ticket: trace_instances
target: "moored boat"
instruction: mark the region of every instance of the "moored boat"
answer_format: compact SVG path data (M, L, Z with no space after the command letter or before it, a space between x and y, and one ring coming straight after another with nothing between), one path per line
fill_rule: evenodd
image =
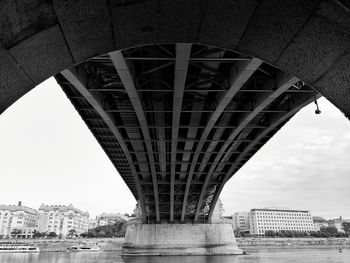
M0 243L0 253L39 253L40 251L39 247L34 245L35 244L19 243Z
M69 250L68 248L68 252L73 252L88 251L95 252L102 251L101 247L96 244L92 244L82 243L83 244L73 245Z

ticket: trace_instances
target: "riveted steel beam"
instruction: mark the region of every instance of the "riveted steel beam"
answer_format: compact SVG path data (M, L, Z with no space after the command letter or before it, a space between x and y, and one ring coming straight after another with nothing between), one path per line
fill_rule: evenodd
M272 130L277 128L278 126L282 124L290 118L294 116L298 111L313 101L314 101L314 96L310 96L305 97L301 97L299 100L295 101L293 105L291 105L291 109L288 113L284 114L280 113L272 116L270 121L271 125L267 129L263 130L260 134L256 136L254 140L249 144L239 156L232 165L228 172L227 172L215 193L213 200L212 200L210 209L208 215L208 219L210 220L212 216L214 209L216 203L225 184L231 177L236 169L238 164L246 158L249 154L249 153L261 139L268 135ZM315 96L318 98L322 95L318 94Z
M150 142L150 137L147 120L142 106L141 99L136 89L136 85L135 80L123 55L121 50L109 53L109 55L123 84L135 111L138 120L140 124L143 135L148 153L148 157L151 163L154 163L154 157L152 145ZM156 170L154 164L150 164L152 175L154 194L156 214L156 220L159 221L160 219L159 210L158 187L157 182L157 178L155 174Z
M61 72L62 76L67 79L72 86L85 98L101 117L118 142L123 151L128 162L132 173L132 176L135 182L138 195L140 202L142 213L142 218L143 222L146 219L145 216L144 197L142 191L141 185L138 177L137 172L133 163L132 158L122 136L117 128L116 128L113 116L112 116L104 110L102 100L96 94L92 94L88 89L88 85L87 74L85 70L81 68L77 67L74 69L68 69Z
M229 90L219 99L219 102L215 110L210 117L207 123L207 125L201 136L200 140L196 148L193 159L193 163L196 163L203 146L207 138L213 127L222 113L235 95L258 68L262 64L261 60L254 58L248 61L241 61L234 65L231 71ZM187 204L187 200L190 188L191 182L195 168L195 164L192 164L188 175L182 210L181 220L185 219L186 208Z
M244 114L241 116L238 127L233 130L228 139L228 140L232 140L236 138L245 127L248 126L250 121L260 113L278 97L282 94L298 81L298 79L283 72L279 71L276 77L272 79L265 84L265 88L271 87L275 87L275 91L272 93L264 94L260 94L255 98L256 104L254 109L252 112ZM198 202L195 216L195 220L198 219L200 208L202 204L203 199L206 188L211 176L219 162L224 153L231 143L232 142L227 141L221 148L219 153L216 156L213 163L210 168L207 176L203 185L202 191ZM227 156L232 149L231 148L226 152Z
M177 44L176 47L175 75L174 84L173 105L172 128L171 158L171 168L170 191L170 221L174 221L174 198L175 178L176 158L179 128L183 98L189 61L191 52L191 44Z

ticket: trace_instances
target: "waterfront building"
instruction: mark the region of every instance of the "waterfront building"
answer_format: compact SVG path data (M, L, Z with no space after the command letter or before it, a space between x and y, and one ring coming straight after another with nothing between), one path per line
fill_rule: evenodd
M262 209L251 209L249 213L250 235L264 235L266 230L271 230L277 232L283 230L287 230L303 232L307 232L314 231L314 225L309 211L303 210L277 209L278 208L266 208Z
M321 231L319 230L323 227L327 227L329 226L328 221L327 221L323 218L318 216L314 216L313 218L312 216L315 231Z
M128 221L129 219L129 217L123 214L119 213L102 213L101 215L97 216L96 220L97 222L97 226L111 225L118 222L123 221Z
M235 212L233 216L233 228L234 230L238 229L242 232L248 232L250 231L250 227L249 214L248 212Z
M339 231L338 232L346 233L345 232L342 227L342 223L345 222L350 222L350 220L346 220L344 219L340 216L339 218L329 220L328 223L329 226L337 227L335 228Z
M76 235L79 235L84 232L88 231L89 223L89 216L88 212L84 212L76 208L71 204L67 206L63 205L48 205L42 204L39 209L39 224L38 231L50 233L51 232L55 232L58 236L67 237L72 229L76 230L75 231Z
M0 238L31 238L33 234L33 231L38 229L38 215L35 209L24 206L19 201L18 205L0 205ZM17 234L14 233L17 232Z

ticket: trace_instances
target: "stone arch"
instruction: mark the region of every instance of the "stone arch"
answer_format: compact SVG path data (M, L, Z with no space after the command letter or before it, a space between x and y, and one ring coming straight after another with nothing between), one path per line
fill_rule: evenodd
M350 116L350 92L348 87L350 82L350 26L349 5L342 0L286 1L222 1L219 5L216 0L204 2L199 0L183 1L154 1L121 0L109 2L89 1L67 1L53 0L52 3L42 0L28 0L15 3L9 0L3 2L1 10L0 59L0 113L5 110L18 99L41 82L65 69L82 62L92 57L116 50L144 44L181 42L186 43L199 43L237 50L261 59L297 77L312 86L338 107L345 115Z

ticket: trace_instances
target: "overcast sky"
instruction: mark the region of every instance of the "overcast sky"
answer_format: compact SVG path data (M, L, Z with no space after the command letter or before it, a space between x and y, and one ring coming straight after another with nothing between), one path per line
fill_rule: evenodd
M15 204L20 200L29 207L38 208L41 203L50 204L72 204L78 208L89 212L92 217L104 212L123 212L131 213L136 203L133 197L113 166L53 78L49 79L23 97L3 113L0 118L0 204ZM221 200L228 215L238 211L248 211L252 208L279 207L310 210L312 214L329 218L342 217L350 218L350 211L348 203L350 199L350 123L334 106L324 99L319 99L322 115L314 115L315 105L312 104L302 110L255 155L226 185L221 195Z

